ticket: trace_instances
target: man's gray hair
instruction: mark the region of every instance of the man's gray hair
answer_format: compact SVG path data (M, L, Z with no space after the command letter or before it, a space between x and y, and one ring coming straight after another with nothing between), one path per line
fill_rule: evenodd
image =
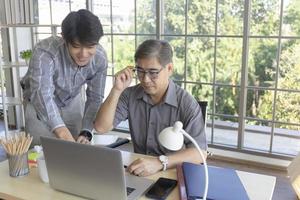
M158 62L163 66L164 66L172 62L173 53L172 48L168 42L163 40L161 40L149 39L140 44L137 49L134 56L135 62L137 62L139 58L140 59L157 58Z

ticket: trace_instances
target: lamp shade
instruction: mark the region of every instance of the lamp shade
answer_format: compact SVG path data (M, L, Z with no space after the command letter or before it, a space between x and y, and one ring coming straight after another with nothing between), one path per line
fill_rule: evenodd
M205 185L204 189L203 200L206 200L208 189L209 180L208 177L208 170L207 166L206 159L203 154L202 151L196 141L187 133L183 130L183 126L182 122L178 121L176 121L173 127L168 127L162 130L160 133L158 138L160 143L166 148L173 151L177 151L177 150L181 149L184 141L184 136L192 142L199 153L202 159L204 167L205 173Z
M182 128L182 122L178 121L173 125L175 126L171 127L168 127L162 130L159 135L159 138L158 138L161 145L170 150L175 151L181 149L183 144L184 138L183 134L180 132Z

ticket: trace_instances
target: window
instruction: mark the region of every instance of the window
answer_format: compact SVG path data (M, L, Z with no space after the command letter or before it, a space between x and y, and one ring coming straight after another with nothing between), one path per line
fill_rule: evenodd
M149 38L161 38L169 41L174 49L174 56L175 70L172 78L180 85L191 93L195 98L209 101L207 138L210 144L217 147L224 147L244 151L258 152L285 155L296 155L300 146L300 84L299 56L300 28L300 10L296 0L283 1L279 0L268 0L248 1L236 0L232 1L176 0L149 0L145 1L95 0L92 5L93 11L105 24L106 36L102 39L108 52L110 61L113 65L110 75L133 62L134 51L138 44Z

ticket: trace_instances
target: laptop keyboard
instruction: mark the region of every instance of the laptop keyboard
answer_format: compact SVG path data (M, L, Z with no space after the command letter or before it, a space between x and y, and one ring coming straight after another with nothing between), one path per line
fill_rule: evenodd
M135 189L130 187L126 187L127 195L128 197Z

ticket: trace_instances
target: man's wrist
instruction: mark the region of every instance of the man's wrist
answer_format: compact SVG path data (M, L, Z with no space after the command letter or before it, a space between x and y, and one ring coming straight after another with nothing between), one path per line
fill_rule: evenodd
M79 135L79 136L83 136L86 137L90 142L92 139L92 133L90 131L86 130L82 130Z
M168 157L164 155L160 155L159 157L159 161L160 161L163 167L162 169L164 172L167 168L168 164Z

